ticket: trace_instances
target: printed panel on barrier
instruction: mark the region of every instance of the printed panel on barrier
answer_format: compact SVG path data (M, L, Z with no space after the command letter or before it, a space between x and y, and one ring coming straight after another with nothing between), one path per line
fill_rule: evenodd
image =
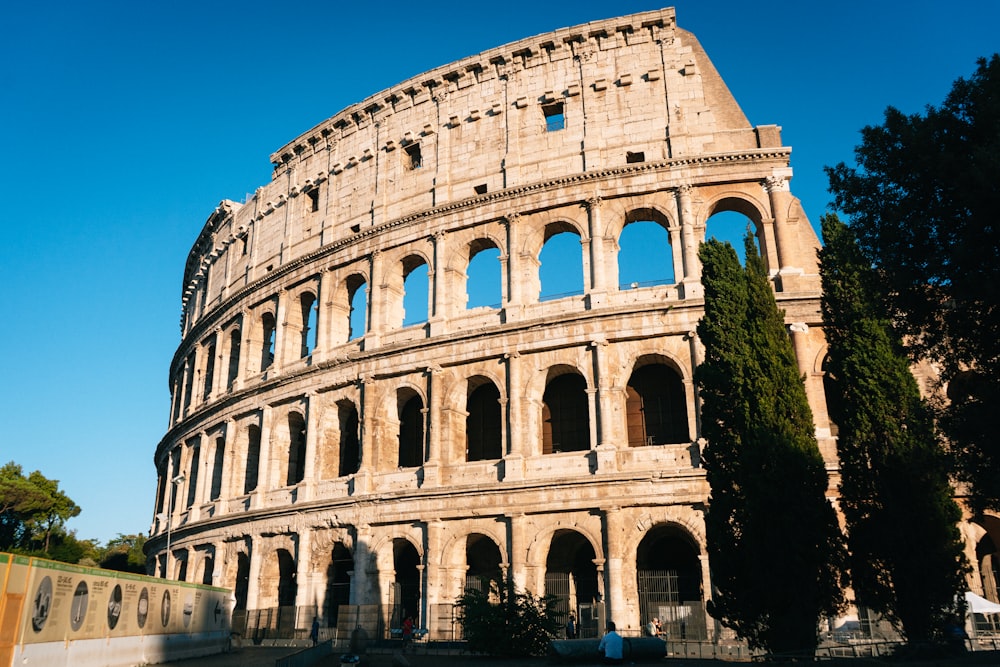
M230 610L228 606L229 594L227 590L39 560L32 563L28 602L23 613L23 643L30 644L57 641L140 635L209 632L228 628Z

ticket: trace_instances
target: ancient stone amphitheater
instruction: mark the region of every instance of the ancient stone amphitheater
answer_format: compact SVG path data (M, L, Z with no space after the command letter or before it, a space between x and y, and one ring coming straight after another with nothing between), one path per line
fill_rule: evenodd
M667 620L668 629L695 639L713 634L703 604L711 589L703 522L706 486L693 370L701 349L695 331L703 306L697 248L723 210L744 215L754 231L786 316L813 409L821 448L832 465L834 449L822 389L816 234L789 188L789 156L776 125L752 127L694 36L677 26L672 8L562 29L490 50L419 75L345 109L273 153L273 178L244 203L224 200L210 216L187 258L183 290L182 340L171 365L172 421L155 454L159 485L149 548L152 573L231 587L248 631L302 632L318 615L324 628L366 626L386 636L408 615L434 639L457 636L452 603L466 589L501 571L528 592L554 594L591 635L605 617L633 634L653 615ZM618 261L621 239L640 222L661 232L663 281L628 281L631 268ZM572 250L560 271L576 288L554 294L544 281L548 245L570 238ZM472 284L490 285L495 303L477 296Z

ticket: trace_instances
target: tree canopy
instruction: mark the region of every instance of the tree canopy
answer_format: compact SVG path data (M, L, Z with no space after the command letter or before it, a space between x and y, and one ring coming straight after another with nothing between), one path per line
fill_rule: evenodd
M827 170L836 208L848 215L864 260L878 271L877 290L895 328L908 344L911 356L929 356L939 363L951 401L941 422L956 454L959 477L969 484L971 504L975 510L1000 509L1000 442L993 435L993 416L1000 407L1000 264L1000 226L997 222L1000 200L1000 54L981 60L970 79L957 79L941 107L928 106L923 114L907 115L889 106L882 125L865 127L855 154L857 166L839 164Z
M78 515L81 510L58 486L58 481L49 479L37 470L25 476L21 466L12 461L0 467L0 550L17 551L40 551L47 554L51 548L53 535L60 532L67 520Z
M708 442L703 458L711 493L706 514L706 535L714 588L708 611L755 648L775 653L812 653L817 644L817 627L820 617L836 614L842 603L842 567L846 556L834 509L825 496L829 481L815 438L813 421L789 337L752 237L746 236L746 268L741 267L733 247L713 240L700 246L706 313L697 328L706 356L695 372L702 403L703 432Z
M938 640L964 588L966 564L957 523L961 518L934 425L931 409L922 398L902 344L877 296L878 275L859 250L853 232L834 214L822 218L824 246L819 253L824 328L828 344L827 397L831 419L838 425L838 456L840 463L840 502L847 528L851 578L857 602L889 619L911 643ZM919 526L920 548L912 545L912 534Z

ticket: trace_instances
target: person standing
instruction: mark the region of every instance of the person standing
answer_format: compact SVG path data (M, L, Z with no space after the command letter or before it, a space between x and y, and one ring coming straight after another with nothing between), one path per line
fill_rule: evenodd
M413 618L411 616L407 616L402 625L402 648L404 652L411 642L413 636L414 624Z
M623 638L616 632L616 624L612 621L607 622L607 631L601 639L598 647L598 651L603 653L603 663L615 665L623 663Z
M566 639L576 639L578 636L575 617L573 613L570 613L568 621L566 625Z
M309 636L312 641L312 645L316 646L318 642L319 626L320 628L318 617L314 617L311 628Z

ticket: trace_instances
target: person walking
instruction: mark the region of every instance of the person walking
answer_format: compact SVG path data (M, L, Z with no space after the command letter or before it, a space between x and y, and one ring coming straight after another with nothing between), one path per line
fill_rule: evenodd
M315 646L318 644L319 624L318 617L314 617L311 628L309 636L312 642L312 645Z

